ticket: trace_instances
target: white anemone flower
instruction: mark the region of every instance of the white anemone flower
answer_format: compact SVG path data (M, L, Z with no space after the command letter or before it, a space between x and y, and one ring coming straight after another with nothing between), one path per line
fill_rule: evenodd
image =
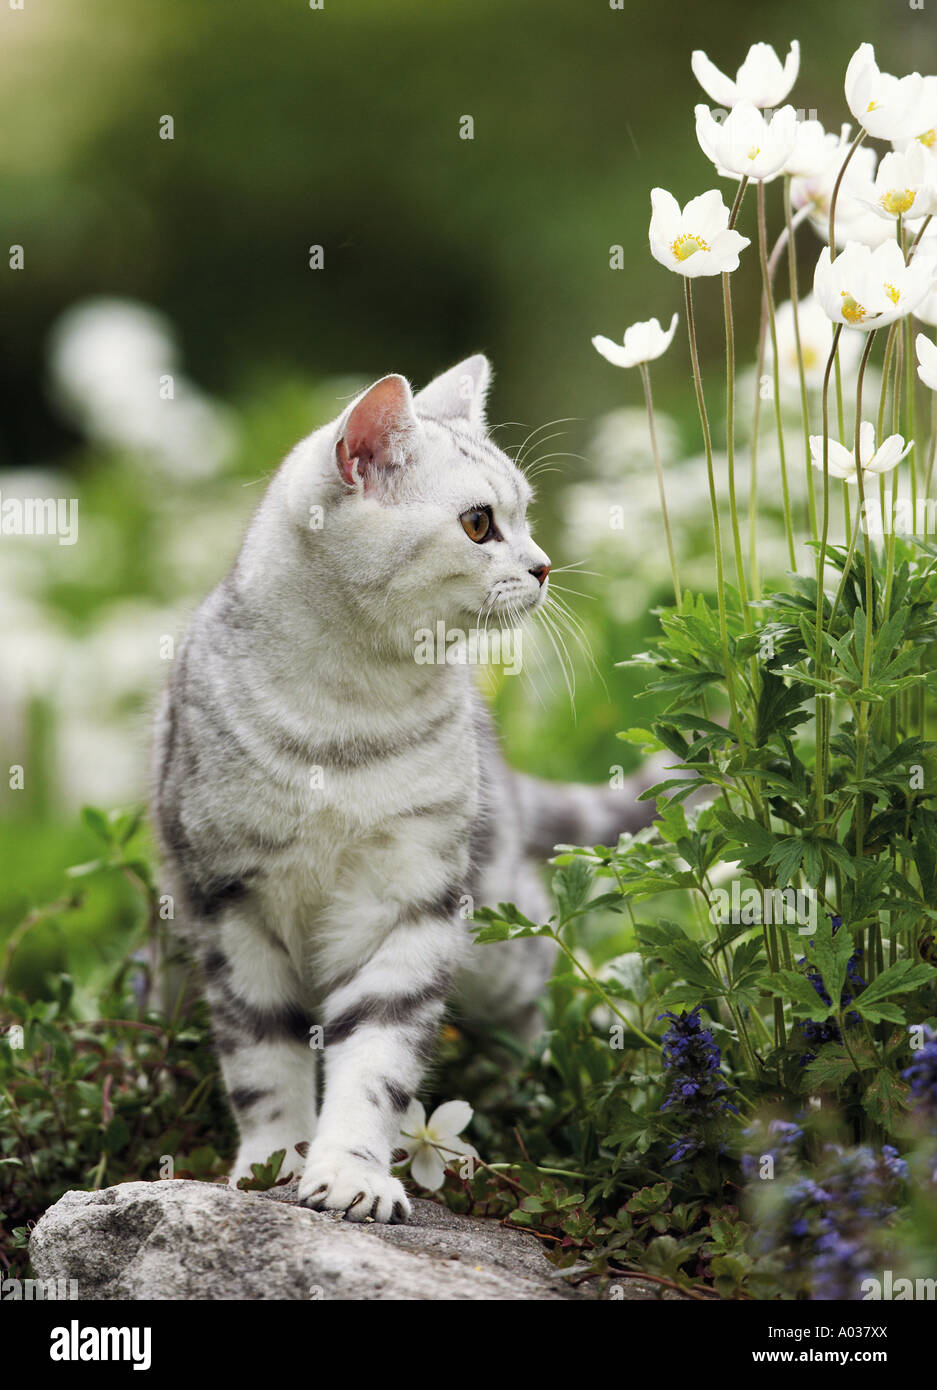
M877 155L874 149L864 145L856 150L845 169L837 197L835 228L836 245L841 248L849 241L857 241L873 248L894 237L894 227L873 212L869 204L874 195ZM817 172L792 177L791 186L791 206L796 211L809 207L809 219L817 235L823 240L828 240L830 206L833 189L850 145L849 134L851 129L848 124L843 126L839 139L828 136L826 165Z
M635 323L628 327L624 333L623 344L619 344L602 335L596 335L591 340L594 347L607 361L619 367L628 368L657 359L669 348L676 331L678 315L675 311L672 318L669 330L664 331L656 317Z
M811 293L800 301L798 307L798 323L806 389L817 391L821 389L833 338L833 325L815 295ZM775 316L779 374L783 386L799 387L799 370L793 305L790 300L778 305ZM859 335L851 334L840 338L839 358L843 374L848 379L858 362L863 347ZM770 338L766 344L766 369L770 371L773 360Z
M918 124L910 140L900 139L893 141L897 148L905 148L912 143L918 143L937 159L937 76L927 75L922 78L922 93L918 108L919 114L917 118Z
M920 379L930 390L937 391L937 344L928 339L925 334L921 333L915 338L918 362L917 372Z
M747 101L758 107L774 107L785 100L796 80L799 71L800 51L798 40L793 40L783 66L773 46L763 43L753 44L733 80L716 67L702 50L694 50L691 60L692 71L708 96L718 105L731 108L741 101Z
M847 68L844 85L847 103L855 119L874 137L889 140L912 138L922 126L924 103L926 92L921 75L916 72L900 78L881 72L876 62L873 44L863 43L852 56Z
M405 1150L411 1160L411 1176L420 1186L429 1191L436 1191L443 1185L446 1168L455 1158L478 1159L477 1151L458 1136L472 1118L473 1112L467 1102L461 1100L449 1101L437 1107L427 1121L423 1105L414 1098L401 1122L401 1132L395 1147Z
M668 268L686 277L693 278L737 270L739 263L739 252L750 244L750 240L728 227L730 212L718 190L711 190L690 200L682 210L673 195L660 187L651 192L652 214L649 229L650 250L655 259Z
M859 453L862 464L864 483L893 470L910 451L913 446L913 441L906 443L900 434L889 435L876 450L874 425L865 420L860 427ZM828 469L830 477L843 480L852 485L857 484L857 470L854 450L830 438L828 442ZM823 436L810 436L809 441L813 465L823 472Z
M840 151L851 127L844 125L840 135L827 131L819 120L808 119L797 121L793 149L784 166L783 171L795 178L816 179L828 169Z
M869 197L864 200L874 212L894 223L900 215L903 219L919 219L937 212L937 159L930 155L920 143L913 141L904 151L886 153L882 159Z
M873 249L850 241L843 252L831 261L829 247L823 247L814 273L814 290L824 310L832 322L867 331L886 326L913 310L933 286L935 270L932 258L915 255L908 266L896 241L891 240Z
M789 105L784 106L767 120L761 111L749 101L739 101L722 122L716 120L707 105L699 104L695 108L697 138L704 153L715 165L720 176L740 179L745 176L754 181L766 181L777 176L789 158L795 146L797 119L795 109Z
M933 290L922 299L913 311L915 317L932 326L937 327L937 285Z

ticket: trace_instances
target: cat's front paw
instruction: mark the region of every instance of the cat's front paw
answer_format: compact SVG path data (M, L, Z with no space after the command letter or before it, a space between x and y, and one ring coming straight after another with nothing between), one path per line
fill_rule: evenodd
M345 1152L325 1152L317 1154L314 1147L310 1150L298 1193L299 1204L318 1211L342 1211L346 1220L357 1221L373 1220L388 1223L405 1223L410 1216L410 1205L401 1182L376 1164L369 1163Z

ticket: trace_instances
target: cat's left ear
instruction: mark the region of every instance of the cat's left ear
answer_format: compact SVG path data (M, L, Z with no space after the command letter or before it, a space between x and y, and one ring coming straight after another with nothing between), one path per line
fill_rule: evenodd
M439 419L464 419L474 428L482 428L485 423L485 402L491 379L491 366L484 354L475 354L438 376L414 397L414 404L417 411Z

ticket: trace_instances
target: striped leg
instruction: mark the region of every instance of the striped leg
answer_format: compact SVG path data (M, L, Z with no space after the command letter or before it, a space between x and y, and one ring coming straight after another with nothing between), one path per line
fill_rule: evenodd
M411 1211L402 1185L388 1170L401 1119L433 1050L461 938L453 894L447 892L436 903L417 905L403 912L364 965L330 994L326 1004L325 1092L316 1137L310 1149L299 1192L301 1202L316 1209L342 1210L350 1220L405 1221Z
M312 1020L300 1004L300 982L282 945L260 928L243 919L231 918L223 923L216 942L203 958L205 985L227 1090L240 1132L239 1150L229 1181L250 1175L251 1163L264 1163L275 1150L286 1149L282 1172L299 1171L302 1164L295 1145L312 1140L316 1119L316 1060L308 1042Z

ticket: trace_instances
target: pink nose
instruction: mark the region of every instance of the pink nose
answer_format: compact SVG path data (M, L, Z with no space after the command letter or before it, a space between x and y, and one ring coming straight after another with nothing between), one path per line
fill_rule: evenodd
M540 586L543 585L551 569L549 562L530 569L530 573L536 578Z

